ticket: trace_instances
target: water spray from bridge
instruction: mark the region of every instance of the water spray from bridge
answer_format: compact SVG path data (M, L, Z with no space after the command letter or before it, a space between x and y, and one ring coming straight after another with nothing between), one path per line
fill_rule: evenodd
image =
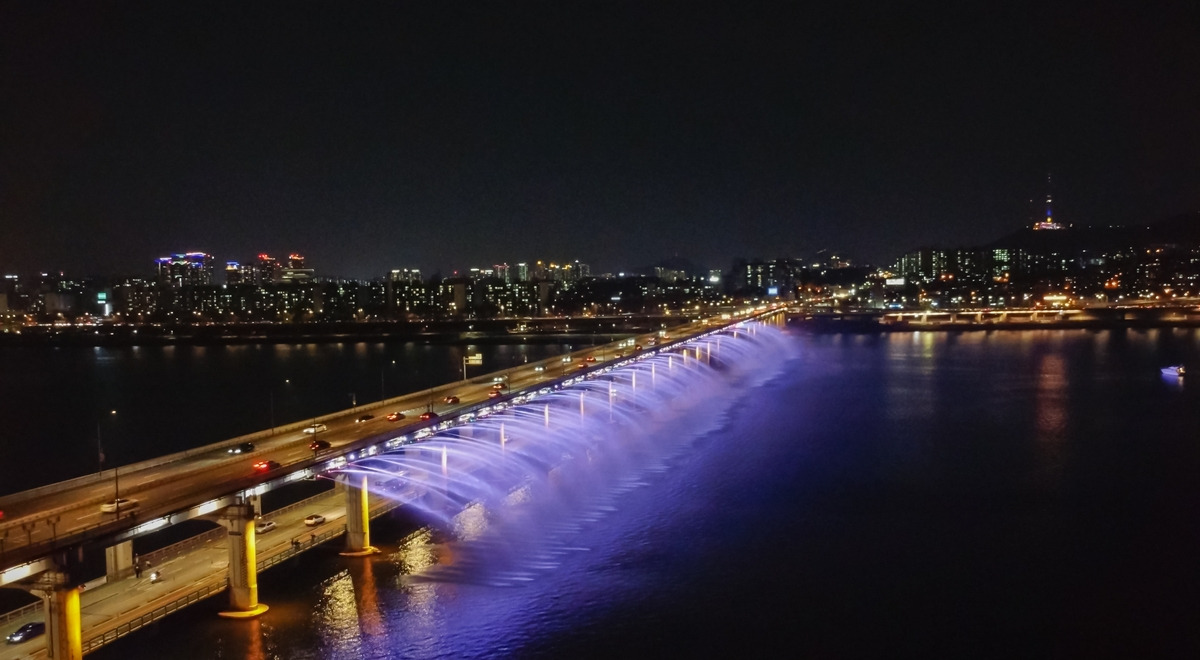
M350 485L365 482L373 493L395 499L429 526L435 537L456 544L454 565L435 566L413 579L479 581L506 586L530 579L534 571L556 566L555 556L570 550L570 532L617 511L619 494L643 484L649 473L666 469L670 460L703 433L719 427L745 385L771 377L793 348L786 336L770 324L747 322L606 366L522 392L500 405L484 406L435 427L421 437L405 437L395 450L350 462L332 476Z

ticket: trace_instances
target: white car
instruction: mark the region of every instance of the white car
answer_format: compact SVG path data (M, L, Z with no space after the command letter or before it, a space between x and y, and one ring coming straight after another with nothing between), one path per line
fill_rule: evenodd
M276 521L260 520L255 524L256 533L261 534L274 530L277 526Z
M325 523L326 520L324 516L317 514L313 514L308 516L304 520L304 524L311 527L320 525Z
M327 426L322 423L315 423L305 428L303 431L306 434L315 434L319 432L327 431Z
M137 500L125 498L119 498L114 500L102 503L99 510L104 513L118 513L121 511L131 510L138 507L139 503Z

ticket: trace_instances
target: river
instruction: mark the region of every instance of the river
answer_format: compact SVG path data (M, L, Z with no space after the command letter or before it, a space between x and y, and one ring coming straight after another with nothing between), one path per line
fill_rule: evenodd
M220 596L90 655L100 660L152 657L194 658L773 657L1200 657L1195 615L1200 583L1200 488L1200 386L1159 375L1166 364L1200 364L1200 337L1194 329L1144 331L1044 331L787 336L788 350L762 361L719 401L705 400L662 432L662 452L630 462L627 473L596 486L588 505L562 510L563 518L511 550L435 537L401 544L408 522L397 517L376 522L371 540L384 551L370 560L346 560L331 548L307 554L260 576L260 597L272 610L254 622L219 621ZM113 386L86 403L100 411L109 394L133 410L140 399L180 416L175 425L199 424L225 400L248 400L242 424L263 416L264 387L284 373L253 376L282 350L268 347L237 351L137 358L175 367L133 368L150 390L137 395L117 391L127 370L108 371ZM333 351L286 348L304 382L333 383L348 370L362 372L352 386L365 389L385 359L368 360L370 369L346 366L378 348L350 347ZM509 579L489 582L471 570L440 574L431 567L487 565L503 559ZM100 361L75 357L58 362L99 383ZM28 422L35 427L72 407L62 403ZM328 386L332 403L348 386Z

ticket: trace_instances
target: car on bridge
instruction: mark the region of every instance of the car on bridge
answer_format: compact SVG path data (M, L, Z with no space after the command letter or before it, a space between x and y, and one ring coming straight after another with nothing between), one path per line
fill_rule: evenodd
M228 454L240 454L253 452L255 448L254 444L250 442L243 442L226 450Z
M502 392L499 390L492 390L488 392L488 397L491 398L497 398L501 396L502 396Z
M321 432L327 431L327 426L322 423L314 423L305 428L303 431L306 434L315 434Z
M7 642L11 644L20 643L41 635L45 633L45 622L39 621L24 624L6 638Z
M259 520L255 525L256 533L263 534L273 530L277 527L277 523L275 521L263 520Z
M492 385L492 389L496 390L500 390L507 389L508 386L502 382L497 382Z
M366 422L374 418L374 414L363 414L356 419L356 423Z
M439 417L438 413L431 411L426 411L420 415L420 419L424 421L429 421L427 420L435 419Z
M389 421L398 421L406 418L402 412L396 411L388 414L385 418Z
M332 447L329 442L324 440L314 440L309 446L310 450L317 452L328 450Z
M139 503L137 500L128 498L118 498L111 501L105 502L100 505L100 511L103 513L119 513L124 510L131 510L138 507Z
M307 526L317 526L325 523L326 520L324 516L317 514L311 514L304 519L304 524Z
M459 397L454 395L448 395L442 400L447 404L456 404L460 402Z
M272 460L264 460L254 463L253 467L256 472L265 472L282 467L279 462Z

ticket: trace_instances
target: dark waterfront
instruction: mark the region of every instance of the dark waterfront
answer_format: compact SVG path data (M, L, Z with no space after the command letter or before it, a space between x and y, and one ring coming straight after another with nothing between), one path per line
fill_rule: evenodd
M607 335L577 335L525 344L460 344L399 342L117 347L0 347L0 436L6 460L0 462L0 496L98 470L97 431L102 439L107 468L209 444L271 427L349 408L353 399L361 405L461 379L463 355L482 353L485 365L468 369L469 377L482 374L609 340Z
M759 657L1197 657L1200 526L1200 387L1159 376L1164 364L1200 364L1200 336L1195 329L1144 331L1053 331L793 336L794 354L784 360L764 360L757 378L741 382L719 400L679 401L679 416L661 430L661 452L631 462L626 472L595 485L585 506L566 507L544 533L501 547L432 542L398 545L409 524L399 517L376 523L372 539L385 552L367 561L338 558L334 548L304 556L260 576L261 597L272 609L256 622L217 620L218 597L91 655L100 660L170 656L180 658ZM288 366L322 392L331 410L348 389L338 379L360 372L356 387L367 387L382 348L348 346L342 349L253 347L128 359L117 369L105 353L36 356L5 354L4 400L19 397L20 381L6 365L23 359L20 379L62 368L130 406L170 408L174 428L205 427L227 402L263 399L266 384L284 373L255 376L286 349ZM46 409L25 404L2 421L29 430L67 419L72 408L66 399ZM161 453L188 446L183 437L151 433L129 452ZM452 371L457 356L414 345L411 354ZM266 416L261 404L228 406L241 425ZM497 563L509 579L490 582L476 566ZM165 386L134 394L129 369L143 382ZM519 347L496 347L499 363L522 354ZM466 567L448 577L431 569L438 565ZM7 452L25 446L8 434ZM102 394L85 402L102 411Z

